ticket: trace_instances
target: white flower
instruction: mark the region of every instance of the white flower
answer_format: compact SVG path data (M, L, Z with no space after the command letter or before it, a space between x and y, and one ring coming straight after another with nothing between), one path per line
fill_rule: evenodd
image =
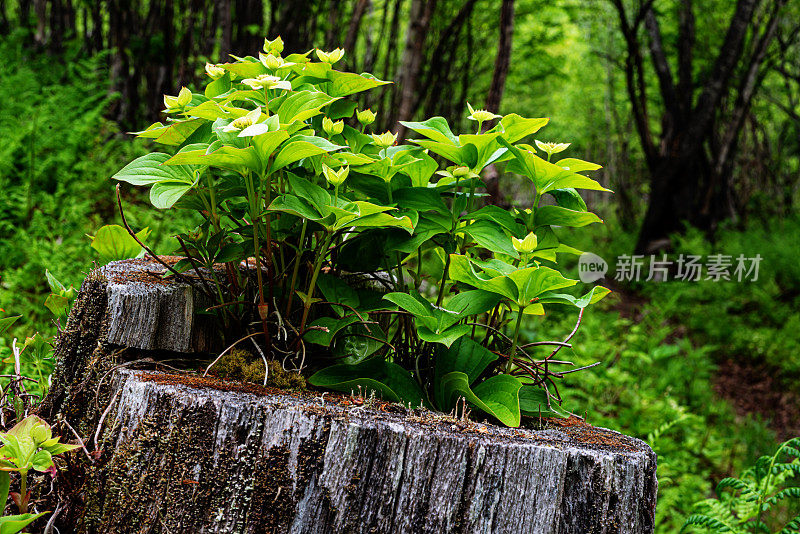
M278 89L291 90L291 83L287 80L281 80L280 77L264 74L258 76L255 78L250 78L242 80L243 83L249 86L253 89Z
M261 108L257 107L245 115L234 120L222 129L223 132L234 132L239 131L238 137L254 136L267 132L269 128L266 123L257 123L262 116Z
M477 121L480 123L497 118L501 117L501 115L497 115L487 110L483 110L481 109L477 110L473 109L471 105L467 103L468 108L470 112L468 119Z
M382 134L370 134L374 144L381 148L387 148L395 144L397 139L397 135L388 131Z
M557 143L551 142L545 143L535 139L535 143L538 148L546 153L550 156L563 151L569 147L571 143Z

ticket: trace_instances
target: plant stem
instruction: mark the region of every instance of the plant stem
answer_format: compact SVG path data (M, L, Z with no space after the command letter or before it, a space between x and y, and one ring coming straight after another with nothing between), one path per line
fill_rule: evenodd
M298 252L296 257L291 280L289 291L287 294L287 303L286 310L284 315L288 318L290 314L292 305L293 297L300 265L302 258L306 232L307 228L308 220L304 218L300 238L298 244Z
M19 508L20 514L26 514L28 509L27 488L27 471L19 471L20 475L20 504Z
M257 199L251 175L249 172L245 178L250 207L250 215L253 228L253 242L259 300L259 315L262 321L262 326L265 338L265 343L269 344L270 340L267 320L268 314L263 312L264 307L268 305L265 302L263 290L263 282L260 258L260 246L258 234Z
M450 264L450 254L447 253L445 249L446 258L443 270L441 282L440 283L436 306L441 307L444 295L444 290L448 272Z
M323 240L322 245L316 259L312 276L306 296L304 304L304 308L299 330L300 336L303 335L312 300L313 293L315 289L317 279L329 245L333 234L327 232L325 237Z
M512 368L514 357L516 353L518 345L519 334L522 321L524 307L519 305L518 310L518 315L509 356L505 371L507 374L510 373Z

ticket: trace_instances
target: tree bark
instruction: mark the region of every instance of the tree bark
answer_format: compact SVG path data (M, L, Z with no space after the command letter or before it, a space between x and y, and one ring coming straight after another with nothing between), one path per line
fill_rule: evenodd
M422 65L423 51L425 46L427 33L436 4L436 0L412 0L410 17L406 40L406 44L398 80L400 97L395 118L392 122L396 124L394 132L398 134L398 142L405 138L406 128L398 122L411 120L414 110L414 104L416 100L417 83Z
M514 0L502 0L500 12L500 27L498 47L491 84L486 102L486 109L494 113L499 113L502 98L509 69L512 50L512 42L514 26Z
M132 370L133 366L181 354L134 350L112 342L116 324L128 324L126 342L149 347L173 346L171 337L186 339L191 327L177 328L175 336L151 336L163 324L177 325L187 308L186 286L147 274L154 264L145 260L127 260L91 273L83 285L56 349L57 365L52 388L39 413L52 421L65 420L81 435L93 458L71 454L68 468L59 475L58 494L51 497L65 504L55 524L64 531L80 533L181 532L410 533L653 533L656 494L656 456L644 442L576 420L551 421L544 430L511 429L467 421L379 401L332 394L279 392L251 384L205 379L198 375ZM134 313L144 325L135 328Z
M622 0L611 0L617 11L627 50L625 69L626 83L638 132L650 175L650 197L636 246L637 253L650 253L669 244L669 235L682 231L684 223L712 231L718 222L735 215L732 185L733 161L738 140L753 98L760 84L765 56L775 34L775 22L786 0L766 4L767 16L754 17L762 4L761 0L738 0L710 72L701 84L693 80L695 35L694 2L683 0L678 4L677 82L673 75L662 38L659 21L651 1L644 2L633 16L628 14ZM642 24L647 31L649 56L656 74L661 108L661 130L657 142L651 130L639 33Z

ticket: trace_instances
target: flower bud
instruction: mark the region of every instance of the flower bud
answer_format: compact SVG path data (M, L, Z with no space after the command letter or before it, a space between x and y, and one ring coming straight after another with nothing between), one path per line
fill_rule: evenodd
M536 248L538 244L538 240L535 233L531 232L525 238L521 240L515 237L512 237L512 241L514 249L519 253L524 254L529 254L533 252Z
M458 166L460 167L455 167L452 171L453 176L458 178L462 177L467 176L470 172L469 168L465 166Z
M322 122L323 130L330 136L341 134L344 128L344 124L342 120L334 122L329 117L324 117Z
M186 87L182 87L177 98L177 102L178 106L183 107L190 103L192 99L192 94L190 90Z
M349 166L341 167L338 171L334 170L327 166L328 165L323 164L323 173L326 179L329 184L335 187L339 186L345 181L349 174Z
M342 59L345 53L344 49L337 48L330 52L325 52L321 50L317 49L316 52L317 57L319 58L321 62L327 63L332 65Z
M358 121L364 126L371 124L376 120L376 114L369 109L365 109L367 110L358 111L356 115Z
M264 52L277 56L281 54L284 49L284 43L279 35L277 38L271 41L265 38L264 45Z
M31 437L37 445L44 442L48 440L52 437L52 432L50 426L46 424L38 424L32 427L30 431L30 435Z
M369 134L372 138L375 145L381 148L387 148L395 144L397 138L397 134L394 134L389 131L382 134Z
M206 63L205 65L205 69L208 76L215 80L223 76L226 72L224 68L214 64Z
M178 101L178 97L169 95L164 95L163 99L165 108L171 110L179 107Z

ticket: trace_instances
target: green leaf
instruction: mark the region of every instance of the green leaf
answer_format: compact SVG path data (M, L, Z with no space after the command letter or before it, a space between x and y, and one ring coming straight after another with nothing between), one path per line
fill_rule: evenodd
M34 470L41 472L43 472L50 468L53 464L53 460L51 454L48 450L39 450L34 456L32 460L32 465Z
M505 234L501 226L489 220L479 220L464 228L460 229L459 233L466 233L480 246L492 252L505 254L514 258L520 257L515 249L509 236Z
M5 471L0 471L0 502L3 506L7 503L10 487L10 476L9 472Z
M566 304L570 304L579 308L584 308L589 305L597 302L612 292L603 286L596 286L587 293L580 297L575 297L571 295L551 292L545 292L540 294L537 302L543 304L555 303Z
M133 133L139 137L153 139L158 143L170 146L178 146L184 143L192 133L204 123L204 119L192 119L179 121L166 125L159 122L153 124L145 130Z
M65 315L69 308L69 299L63 296L55 294L50 294L46 299L44 305L54 316L59 317Z
M206 97L210 99L216 97L225 93L231 89L231 81L230 74L226 72L226 74L210 82L206 87L204 93Z
M289 95L278 108L277 113L282 124L290 124L296 121L304 121L320 113L320 109L338 99L320 91L297 91Z
M191 150L179 152L165 163L170 166L179 166L185 168L191 165L213 166L234 171L243 174L248 171L260 172L262 167L261 160L254 146L243 148L225 145L211 152L204 150ZM215 148L212 144L210 148Z
M293 174L289 173L288 178L291 193L307 201L318 210L321 214L326 213L324 208L331 207L333 199L327 191L315 184L305 179Z
M124 181L136 186L149 185L166 180L179 181L189 183L194 183L194 173L190 167L182 165L163 164L172 158L169 154L156 152L139 157L112 176L113 179Z
M290 139L280 150L277 154L272 165L271 172L274 172L286 166L306 158L326 153L328 151L323 148L307 141L294 141Z
M435 332L424 326L417 326L417 335L424 341L431 343L438 343L450 347L456 341L464 336L468 335L472 330L472 326L466 325L455 325Z
M163 181L155 184L151 187L150 194L150 199L153 206L159 209L167 209L171 207L185 194L193 188L193 183L189 184L185 182L171 181Z
M268 208L269 211L275 211L288 213L303 218L314 221L320 221L325 217L306 201L294 195L287 194L278 197L274 199Z
M289 138L289 134L283 130L278 130L276 131L266 132L262 134L252 137L252 143L265 168L268 159L280 144Z
M525 118L513 113L503 117L498 124L492 131L497 130L502 133L502 137L509 143L514 143L525 137L534 133L550 122L548 118Z
M347 393L358 392L359 385L363 388L374 391L388 401L409 403L413 406L420 406L423 402L424 395L419 385L407 371L398 365L378 357L367 360L356 365L339 364L320 370L309 378L309 383L315 386L328 388Z
M358 322L354 322L340 330L334 338L331 350L332 354L344 364L354 365L360 363L380 349L385 344L378 340L385 338L383 331L376 325L370 325L368 330L365 324Z
M536 227L545 226L551 226L582 227L594 223L603 222L596 214L585 211L576 211L559 206L547 205L536 209L534 213Z
M468 337L463 337L447 348L439 350L436 354L436 360L434 370L434 395L438 409L444 412L448 412L454 408L447 403L452 399L446 399L444 390L441 386L442 378L453 371L457 371L467 375L467 381L472 385L490 364L497 360L498 356L486 348L476 343Z
M552 195L556 201L558 205L571 210L584 212L588 210L585 202L579 193L573 188L566 188L564 189L557 189L548 191L548 194Z
M523 384L519 392L519 397L520 409L523 415L534 417L566 417L567 415L553 406L548 409L547 394L541 387L531 384Z
M428 326L431 329L435 330L437 324L432 307L418 292L414 292L415 297L408 293L394 292L383 295L383 299L392 302L402 309L413 315L416 321Z
M602 168L602 166L594 163L574 158L566 158L558 161L554 164L556 165L570 171L574 172L593 171Z
M66 287L59 281L55 277L47 268L45 272L46 279L51 290L54 293L60 294L62 291L66 291Z
M360 301L357 291L339 277L324 273L320 273L317 281L317 285L323 295L328 302L341 303L356 309L359 305ZM334 306L334 311L341 316L352 312L341 307Z
M329 94L334 97L341 97L371 89L383 85L391 83L391 82L379 80L372 75L367 73L358 74L347 72L342 72L331 70L327 74L327 78L332 82L328 90Z
M459 318L482 314L494 308L501 300L499 296L490 292L477 289L471 290L463 291L451 298L446 304L447 309L451 310L457 313Z
M332 120L346 119L352 117L354 112L358 105L356 101L338 99L330 104L330 106L326 112L326 116Z
M470 388L468 376L462 372L455 371L447 374L442 378L440 386L443 390L443 397L448 405L454 405L459 396L464 398L475 407L494 417L507 426L512 427L518 427L521 419L518 394L522 385L517 378L509 375L498 375L491 377L477 385L474 390Z
M25 514L0 517L0 534L15 534L21 531L31 523L37 519L49 513L46 511L36 514L31 514L29 513Z
M358 317L352 315L344 318L324 317L320 318L312 322L310 326L319 328L311 328L303 337L304 341L329 347L337 333L344 328L358 321Z
M512 235L520 237L524 234L526 230L524 225L520 224L511 213L497 206L489 205L467 215L463 220L472 220L476 221L483 220L487 220L492 221L509 231Z
M107 225L100 228L92 240L91 247L98 251L103 262L132 258L138 256L142 248L130 235L126 229L118 225ZM144 243L150 235L149 228L145 228L135 235Z
M507 168L508 171L524 175L531 179L536 185L538 193L542 194L551 190L569 188L609 191L594 180L585 176L576 173L549 162L534 154L533 149L525 146L519 147L512 145L501 137L497 140L505 146L516 158L510 162Z
M458 137L454 135L445 118L437 116L422 122L400 121L400 124L436 142L445 144L458 145Z
M19 319L22 315L17 315L19 316L15 316L0 318L0 334L2 334L9 329L11 325Z
M234 63L226 63L217 65L235 74L242 78L254 78L261 74L266 74L267 70L261 62L250 56L248 56Z

